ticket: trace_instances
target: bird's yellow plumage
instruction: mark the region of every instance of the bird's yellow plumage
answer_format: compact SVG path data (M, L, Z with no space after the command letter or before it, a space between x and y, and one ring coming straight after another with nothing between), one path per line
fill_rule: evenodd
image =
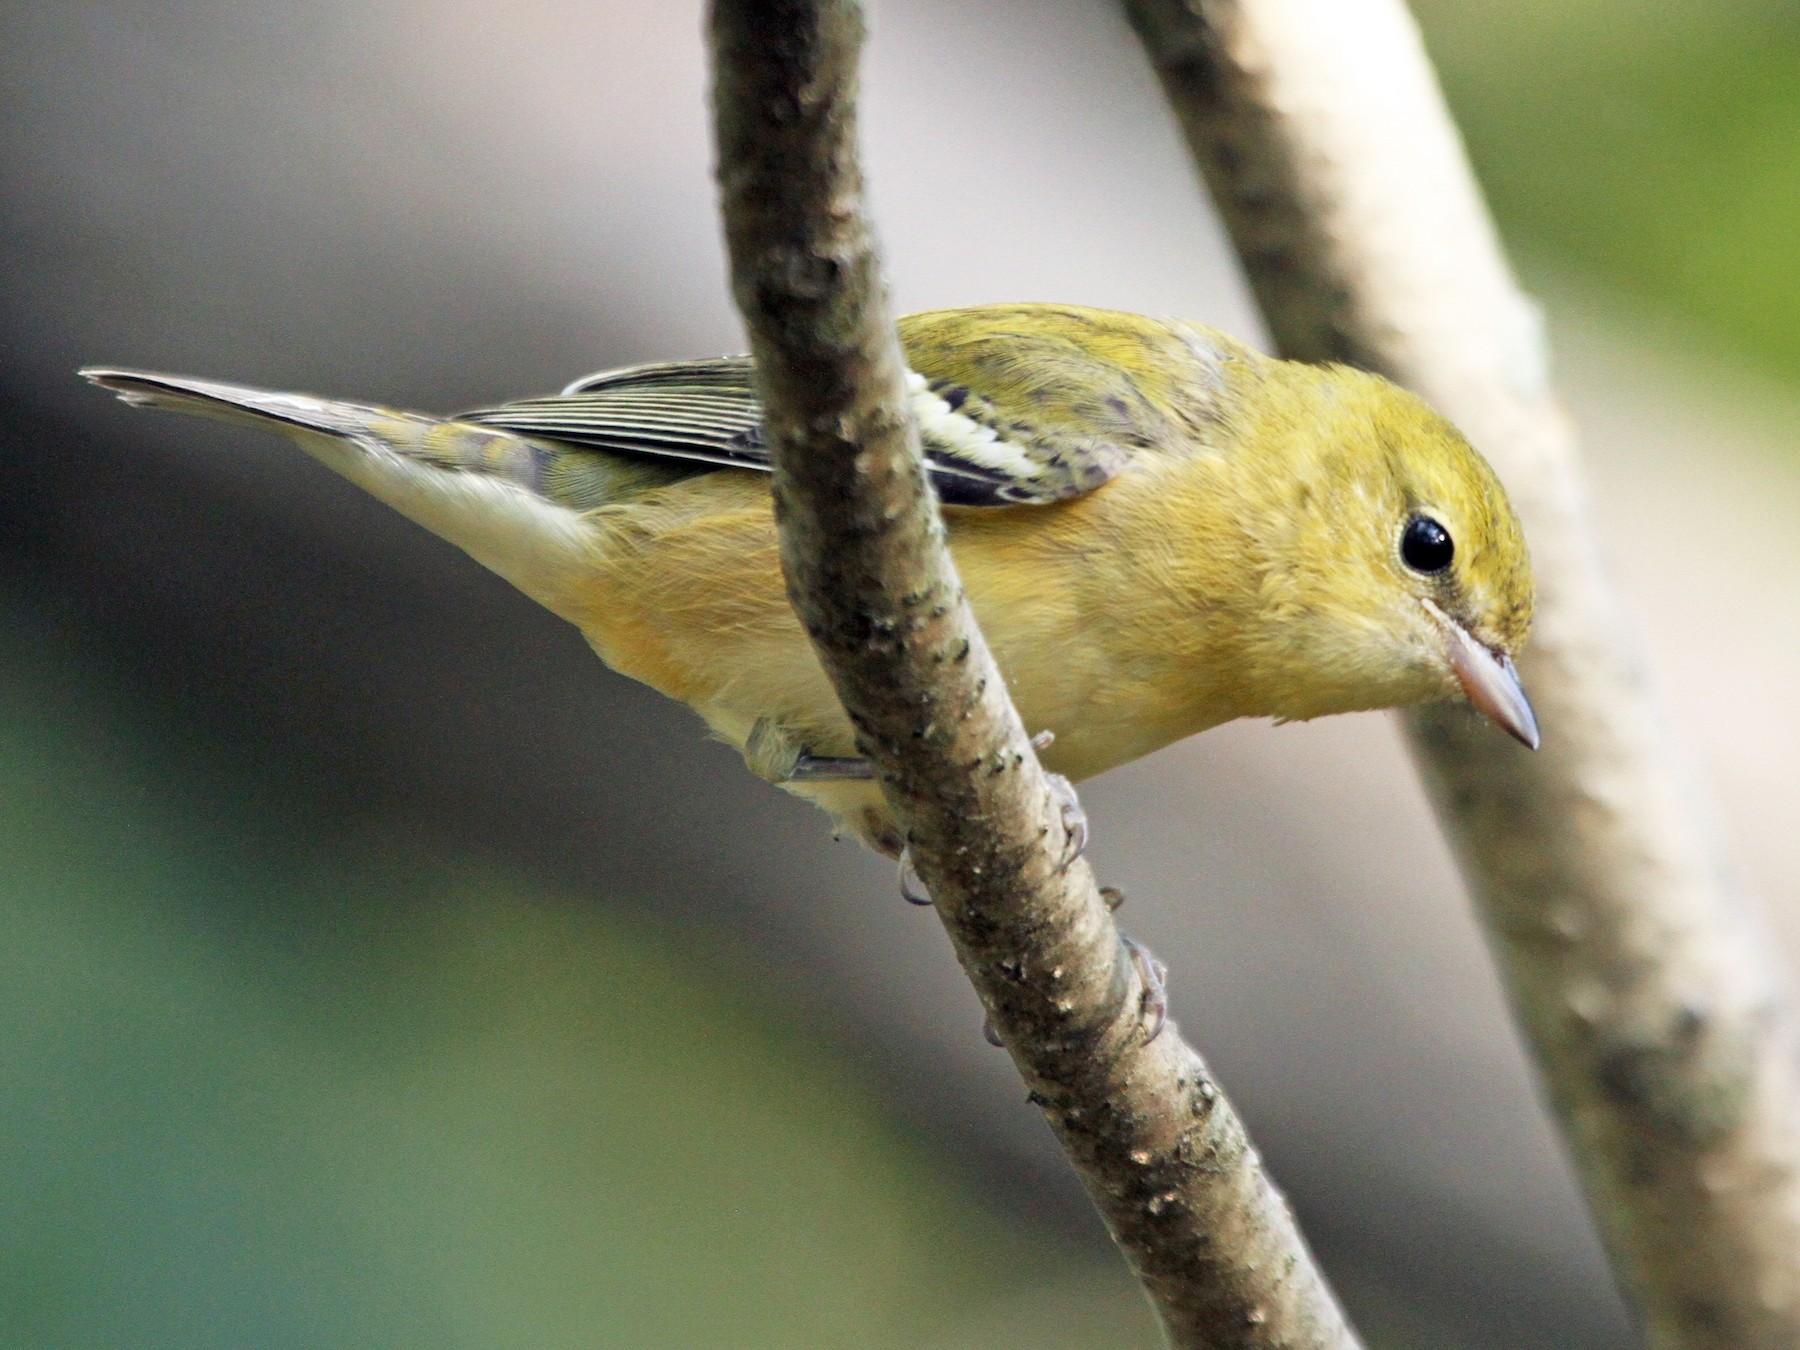
M1045 764L1077 781L1237 716L1299 718L1462 695L1524 741L1537 734L1509 660L1527 636L1532 588L1523 535L1495 475L1459 434L1416 398L1369 374L1272 360L1201 327L1069 306L1015 305L919 314L900 321L918 418L957 567L1027 727L1055 733ZM266 424L470 553L577 626L609 665L690 705L761 774L815 800L868 842L892 852L896 838L875 784L856 775L852 732L783 593L754 385L744 360L649 366L590 378L561 395L444 419L128 371L86 372L132 401Z

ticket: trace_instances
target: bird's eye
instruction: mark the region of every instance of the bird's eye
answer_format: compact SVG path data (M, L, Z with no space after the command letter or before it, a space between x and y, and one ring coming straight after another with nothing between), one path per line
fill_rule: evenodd
M1428 516L1416 515L1409 520L1403 532L1400 548L1403 561L1412 569L1425 574L1440 574L1449 567L1454 557L1454 543L1448 531L1437 521Z

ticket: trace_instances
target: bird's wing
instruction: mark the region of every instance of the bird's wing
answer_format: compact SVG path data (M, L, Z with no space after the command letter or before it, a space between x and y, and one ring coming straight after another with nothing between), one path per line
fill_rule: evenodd
M908 384L930 476L942 502L962 506L997 506L1054 502L1089 492L1118 474L1135 451L1168 438L1167 419L1158 409L1157 390L1146 391L1132 374L1133 343L1159 349L1140 354L1166 360L1171 330L1141 319L1133 331L1090 332L1097 312L1018 306L984 312L977 323L963 310L911 316L900 325L911 365ZM461 414L461 420L616 453L768 471L770 459L749 357L724 358L637 366L583 378L556 396L524 400Z
M748 357L724 358L636 366L589 376L570 385L559 395L526 399L459 414L457 419L618 454L763 470L770 468Z

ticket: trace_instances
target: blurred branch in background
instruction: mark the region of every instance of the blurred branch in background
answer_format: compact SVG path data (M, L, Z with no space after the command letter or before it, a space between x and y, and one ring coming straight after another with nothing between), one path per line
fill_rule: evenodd
M871 226L864 213L856 111L863 18L856 0L714 0L711 10L720 188L735 293L749 331L775 464L775 511L790 596L877 772L923 880L995 1027L1179 1347L1355 1348L1358 1344L1232 1108L1172 1026L1146 1030L1144 977L1121 939L1085 861L1068 856L1073 837L963 594L925 474Z
M1528 1034L1615 1263L1655 1346L1772 1347L1800 1344L1800 1080L1796 1076L1794 1020L1766 938L1746 910L1698 813L1596 557L1572 432L1548 391L1538 319L1507 269L1409 16L1398 0L1126 0L1234 238L1282 354L1367 366L1417 389L1459 424L1502 473L1528 527L1541 591L1535 638L1523 665L1544 725L1544 751L1527 757L1450 708L1410 714L1409 734L1477 896L1518 1016Z

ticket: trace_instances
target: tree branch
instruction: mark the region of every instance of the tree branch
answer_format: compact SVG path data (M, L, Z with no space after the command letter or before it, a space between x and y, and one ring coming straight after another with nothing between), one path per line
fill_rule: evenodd
M904 369L863 204L855 125L856 72L863 20L853 0L714 0L711 16L720 187L735 293L749 330L775 462L775 506L790 594L903 826L918 871L997 1030L1116 1238L1143 1280L1177 1347L1354 1347L1356 1343L1235 1115L1201 1061L1170 1027L1146 1044L1141 983L1085 862L1063 866L1064 829L1038 762L964 598L923 469L903 383Z
M1772 945L1747 913L1705 828L1596 557L1573 432L1550 394L1537 311L1514 284L1410 17L1399 0L1125 0L1231 231L1282 354L1373 368L1419 391L1461 427L1501 473L1527 527L1540 592L1535 634L1522 666L1542 723L1544 751L1531 757L1452 707L1422 710L1406 718L1408 735L1462 863L1610 1252L1655 1347L1800 1346L1800 1101L1792 1010L1769 961Z

